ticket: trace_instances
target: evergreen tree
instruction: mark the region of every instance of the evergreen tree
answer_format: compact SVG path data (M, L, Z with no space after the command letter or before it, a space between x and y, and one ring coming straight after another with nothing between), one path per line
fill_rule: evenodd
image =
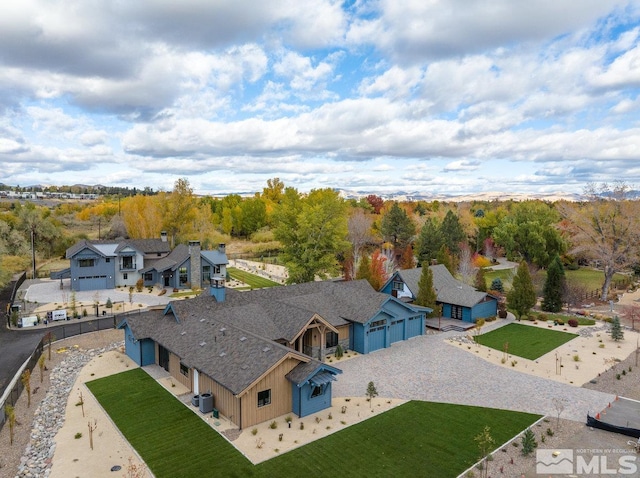
M619 317L615 316L612 321L611 324L611 328L609 332L610 334L612 339L617 342L624 339L624 333L621 326Z
M385 241L391 242L396 250L403 248L410 243L415 233L415 225L404 209L399 206L397 202L394 202L391 208L383 217L381 223L381 232Z
M457 256L460 251L460 244L466 242L467 237L457 215L453 213L453 211L449 210L444 218L440 228L442 238L452 255Z
M442 236L440 229L434 218L428 218L425 222L419 233L416 243L416 255L419 264L430 263L432 260L437 258L438 253L444 242Z
M546 279L543 290L543 300L541 306L543 311L553 312L557 312L561 311L563 303L563 295L566 284L564 268L560 259L557 254L549 266Z
M378 396L378 393L373 381L369 381L366 391L366 396L368 397L370 404L370 409L372 406L372 402L374 397Z
M493 279L491 284L490 289L501 293L504 293L504 287L502 281L499 277L497 277Z
M533 431L528 427L521 438L522 444L522 455L526 456L530 455L538 445Z
M519 266L516 275L513 280L512 288L507 295L507 301L510 308L515 311L518 317L519 318L528 313L531 308L535 306L536 300L536 296L535 291L530 274L527 263L523 260Z
M363 254L359 262L358 268L356 272L356 277L355 275L356 280L362 279L366 279L370 284L372 283L371 274L371 260L367 254Z
M484 268L480 267L479 267L475 277L474 285L477 290L479 291L486 292L487 290L485 274Z
M454 275L457 267L456 266L454 258L445 244L443 244L438 252L436 259L438 263L444 265L451 274Z
M422 267L421 276L418 283L418 292L414 303L419 306L428 307L434 310L427 316L432 317L436 317L440 316L440 307L437 303L437 294L434 287L433 278L433 273L427 262L425 262Z

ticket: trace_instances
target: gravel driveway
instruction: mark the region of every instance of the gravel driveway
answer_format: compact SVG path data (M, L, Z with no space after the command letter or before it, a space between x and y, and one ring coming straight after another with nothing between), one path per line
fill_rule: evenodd
M584 422L588 413L603 410L616 396L596 391L564 384L490 364L482 359L448 344L443 340L458 334L450 332L441 334L420 336L407 341L395 343L391 347L334 364L344 372L333 385L333 397L350 396L364 396L369 380L374 382L380 397L399 398L472 405L534 413L555 416L556 412L552 399L559 398L564 400L565 408L560 417Z

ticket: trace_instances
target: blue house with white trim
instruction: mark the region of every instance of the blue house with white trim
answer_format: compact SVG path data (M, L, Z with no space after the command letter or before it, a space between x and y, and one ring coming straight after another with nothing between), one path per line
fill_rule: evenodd
M454 278L443 264L429 266L432 272L434 288L437 295L437 302L442 308L442 317L463 320L461 321L472 323L481 318L493 317L497 315L498 298L474 288ZM380 291L407 302L412 302L416 298L419 288L418 284L422 273L422 267L418 268L396 271Z

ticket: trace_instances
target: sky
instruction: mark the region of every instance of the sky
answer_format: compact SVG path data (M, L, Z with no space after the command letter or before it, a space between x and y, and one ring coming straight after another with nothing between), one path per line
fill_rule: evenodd
M247 193L261 190L274 176L302 192L325 187L380 194L402 191L426 194L464 195L487 193L579 193L589 184L623 180L632 186L640 185L640 0L377 0L273 0L266 2L251 0L25 0L0 2L0 182L14 186L92 184L171 190L177 178L187 178L197 194Z

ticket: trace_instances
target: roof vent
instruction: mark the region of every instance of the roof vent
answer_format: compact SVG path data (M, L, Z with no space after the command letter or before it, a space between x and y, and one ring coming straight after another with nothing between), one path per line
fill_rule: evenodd
M226 356L226 351L225 353L224 351L220 353L219 356L222 357Z
M203 341L202 343L201 341L199 345L202 347L207 344L206 343L206 342Z
M200 321L200 322L204 322L205 320L205 318L201 318Z
M241 336L239 340L242 342L246 341L246 337L245 336Z
M262 350L263 352L267 352L271 350L271 348L267 346L268 347L264 347Z
M186 335L186 331L182 331L181 333L181 337L182 336Z
M243 370L247 370L249 367L249 366L245 364L241 366L242 371Z

